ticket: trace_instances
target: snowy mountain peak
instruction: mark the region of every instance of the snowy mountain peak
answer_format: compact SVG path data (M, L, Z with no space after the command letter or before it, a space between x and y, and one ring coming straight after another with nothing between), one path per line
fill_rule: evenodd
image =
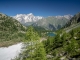
M26 14L29 15L33 15L33 13L28 13L30 14Z
M70 15L59 16L61 15L57 16L55 17L59 19L64 17L65 18L70 20L73 16L69 14Z
M70 19L73 17L73 16L69 14L70 15L64 15L65 18Z
M18 14L15 16L12 17L18 20L18 21L24 24L25 23L30 22L34 22L39 20L43 18L44 17L39 16L35 16L31 13L27 14Z

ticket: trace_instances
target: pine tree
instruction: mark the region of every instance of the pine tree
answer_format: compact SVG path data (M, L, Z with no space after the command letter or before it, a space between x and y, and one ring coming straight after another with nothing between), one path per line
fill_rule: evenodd
M69 33L71 34L71 38L75 37L74 36L74 30L73 30Z
M46 60L46 52L42 43L39 43L38 46L35 51L34 60Z
M28 28L26 34L26 40L30 42L31 46L30 44L30 52L31 60L33 56L33 51L32 53L33 49L34 41L37 40L39 40L39 36L38 36L37 32L35 32L33 27L31 26L29 27ZM36 43L36 42L35 41L35 43Z
M54 40L53 44L54 48L61 46L61 42L62 42L61 38L59 34L57 34L54 39Z

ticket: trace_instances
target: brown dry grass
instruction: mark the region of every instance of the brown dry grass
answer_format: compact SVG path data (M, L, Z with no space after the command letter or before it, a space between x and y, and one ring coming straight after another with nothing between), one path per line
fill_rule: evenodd
M19 41L3 41L5 42L0 42L0 47L6 47L19 43Z

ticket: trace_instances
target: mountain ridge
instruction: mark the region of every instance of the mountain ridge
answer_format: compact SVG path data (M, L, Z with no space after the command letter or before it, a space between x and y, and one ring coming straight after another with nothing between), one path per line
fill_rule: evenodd
M76 24L80 22L80 12L76 14L69 20L71 21L68 21L64 27L66 27Z
M40 16L36 16L31 13L27 14L18 14L15 16L11 16L20 22L24 24L24 23L31 22L35 22L44 18L46 17ZM54 16L47 16L50 17L55 17L59 19L65 17L63 18L70 19L73 17L73 16L69 14L68 15L60 16L62 15ZM25 22L22 22L23 21Z
M59 29L63 27L63 26L70 20L63 17L59 18L59 19L55 17L46 17L48 18L44 18L32 24L34 26L40 26L46 29L47 30L54 30L54 31Z
M61 15L57 16L51 16L45 17L39 16L35 16L31 13L28 14L18 14L15 16L12 17L16 19L19 21L19 22L26 26L31 26L29 25L36 26L40 26L46 29L55 30L59 29L64 26L62 25L65 25L67 21L68 22L73 16L69 14L70 15L59 16Z

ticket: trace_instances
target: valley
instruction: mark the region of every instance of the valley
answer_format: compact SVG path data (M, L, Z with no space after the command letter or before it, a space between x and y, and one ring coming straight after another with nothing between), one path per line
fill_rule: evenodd
M68 60L72 59L73 60L73 59L77 60L80 59L80 24L79 17L80 19L79 12L75 17L75 15L69 20L66 21L66 18L62 17L61 17L59 21L56 17L55 19L55 17L43 18L42 19L37 21L30 25L25 26L25 25L13 18L1 13L0 16L0 51L4 51L6 52L4 53L0 52L1 55L0 55L0 59L5 60L5 59L10 60L12 59L17 60L41 60L39 59L46 60ZM3 58L1 56L3 56L3 54L7 53L6 50L6 49L11 51L12 56L8 58L9 54ZM19 47L19 51L22 50L22 51L17 54L17 56L15 53L14 57L12 53L18 52L17 51L17 50ZM58 28L54 29L52 28L56 28L52 25L54 25L57 24ZM59 25L62 24L64 25L61 28ZM51 25L47 28L45 28L49 25L48 24ZM17 47L18 44L22 44L21 45ZM7 48L12 47L11 50ZM74 19L75 21L75 22L73 21ZM47 25L45 26L46 23ZM12 50L14 49L15 51ZM13 47L14 46L16 47ZM22 46L24 47L21 47ZM3 49L4 47L4 50Z

